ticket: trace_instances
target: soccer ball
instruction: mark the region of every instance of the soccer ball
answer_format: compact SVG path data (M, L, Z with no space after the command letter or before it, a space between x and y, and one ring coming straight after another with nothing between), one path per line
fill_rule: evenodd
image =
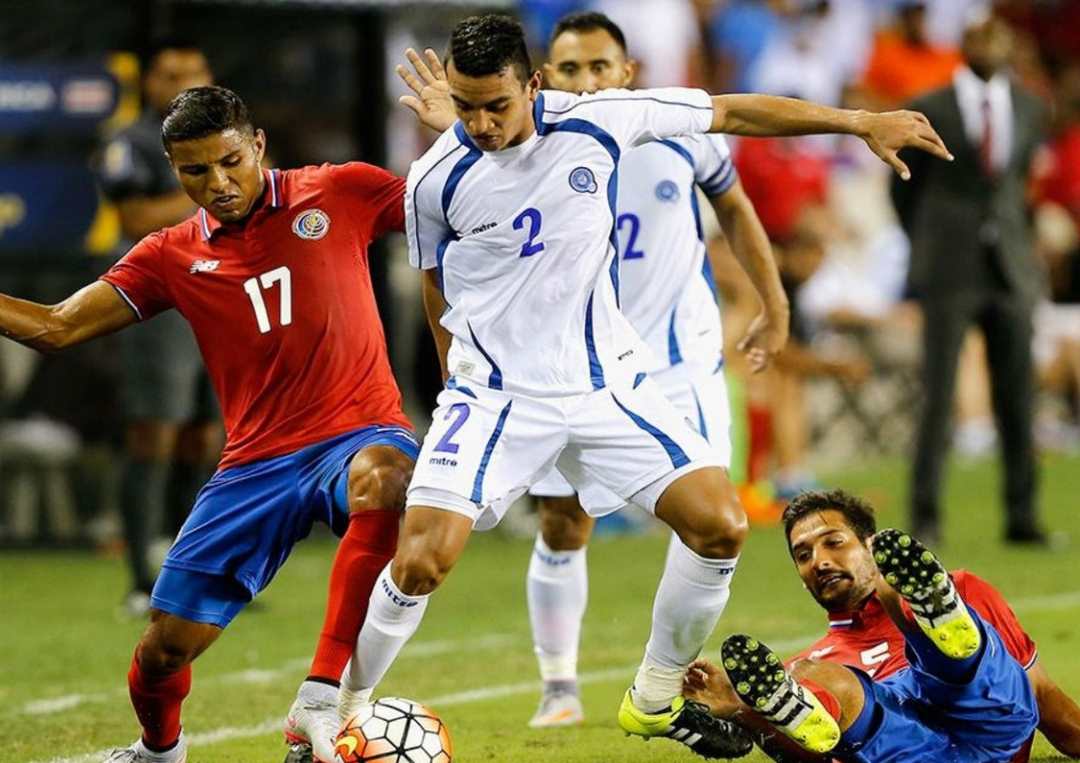
M342 763L451 763L453 755L451 740L447 726L432 710L411 700L399 698L383 698L363 709L348 722L335 741L335 752Z

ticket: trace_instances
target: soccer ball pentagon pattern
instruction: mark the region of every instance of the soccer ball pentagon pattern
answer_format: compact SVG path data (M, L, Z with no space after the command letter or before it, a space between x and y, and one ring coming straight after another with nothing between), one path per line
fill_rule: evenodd
M427 707L407 699L397 698L384 698L367 706L351 719L335 741L335 752L342 763L451 763L453 757L452 744L448 729L441 719Z

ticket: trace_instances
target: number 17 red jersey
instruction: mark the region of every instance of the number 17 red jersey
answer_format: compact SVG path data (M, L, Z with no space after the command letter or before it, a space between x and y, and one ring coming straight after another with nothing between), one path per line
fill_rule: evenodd
M385 232L403 230L404 180L364 163L265 171L265 192L248 218L241 225L222 225L202 208L188 221L145 237L102 277L121 294L142 321L173 307L191 324L223 411L227 440L219 469L294 451L349 430L372 425L411 425L401 409L401 396L389 366L384 334L372 291L367 255L368 243Z

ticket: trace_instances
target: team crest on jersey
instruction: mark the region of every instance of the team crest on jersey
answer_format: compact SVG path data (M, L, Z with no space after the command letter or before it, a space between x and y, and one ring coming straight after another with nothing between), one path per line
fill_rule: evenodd
M587 167L581 166L573 169L569 176L569 184L577 193L595 193L598 189L594 173Z
M220 260L206 260L198 259L193 262L190 268L189 272L193 274L200 273L207 273L216 271L220 263Z
M680 196L680 192L676 183L670 180L663 180L656 186L655 193L657 198L663 202L677 202Z
M292 230L300 238L311 240L317 240L323 238L328 231L330 224L330 217L324 212L317 208L303 211L293 221Z

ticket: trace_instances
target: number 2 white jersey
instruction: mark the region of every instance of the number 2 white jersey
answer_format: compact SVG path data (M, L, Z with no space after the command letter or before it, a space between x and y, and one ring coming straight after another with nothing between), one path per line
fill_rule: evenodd
M577 394L630 380L656 363L618 308L619 272L615 231L619 160L628 149L655 140L708 131L713 113L710 96L701 90L674 88L636 91L610 90L587 96L548 91L540 93L533 108L537 132L520 145L496 152L481 152L457 123L409 170L405 208L411 263L423 269L437 268L448 309L440 321L453 337L448 360L452 375L494 388L539 396Z
M713 278L706 251L696 186L700 186L709 197L719 196L731 188L737 178L726 142L720 135L692 135L655 141L625 152L619 168L618 211L617 226L620 248L620 294L622 311L656 357L656 365L646 370L654 372L685 362L714 370L722 359L722 331Z

